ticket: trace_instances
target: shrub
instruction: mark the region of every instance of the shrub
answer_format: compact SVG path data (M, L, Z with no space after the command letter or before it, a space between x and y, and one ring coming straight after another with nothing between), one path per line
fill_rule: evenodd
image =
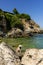
M21 28L19 29L24 30L24 27L21 21L16 21L14 25L15 28Z
M26 20L30 20L32 18L27 14L20 14L19 17L21 18L25 18Z
M13 10L14 15L15 14L19 14L19 13L15 7Z
M20 28L22 31L24 28L22 23L16 15L12 17L12 21L9 23L11 23L11 27Z

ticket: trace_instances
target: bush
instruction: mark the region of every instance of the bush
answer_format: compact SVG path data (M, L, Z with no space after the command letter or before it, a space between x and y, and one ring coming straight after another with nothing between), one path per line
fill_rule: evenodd
M8 13L6 13L5 16L7 26L7 30L8 32L11 28L11 24L10 23L12 19L12 15L11 15Z
M14 25L15 28L21 28L19 29L24 30L24 27L21 21L16 21Z
M15 14L19 14L19 13L15 7L13 10L14 15Z
M32 18L27 14L20 14L19 17L21 18L25 18L26 20L30 20Z
M2 11L0 8L0 19L0 20L4 19L1 17L2 16L4 15L7 22L6 21L7 26L7 30L9 30L14 27L17 28L21 28L19 29L24 30L24 27L22 21L19 20L21 19L30 20L32 18L27 14L23 14L25 13L21 14L19 13L16 8L14 8L13 13Z
M22 23L16 15L15 14L12 18L12 21L9 23L11 23L11 27L20 28L22 31L24 28Z

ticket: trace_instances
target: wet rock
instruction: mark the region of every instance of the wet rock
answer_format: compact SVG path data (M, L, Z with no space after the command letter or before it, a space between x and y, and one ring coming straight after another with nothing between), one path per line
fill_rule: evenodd
M43 65L43 49L27 49L22 59L21 64L26 65Z

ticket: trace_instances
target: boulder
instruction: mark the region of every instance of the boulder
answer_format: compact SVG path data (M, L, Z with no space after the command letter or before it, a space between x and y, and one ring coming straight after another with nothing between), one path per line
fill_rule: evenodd
M15 33L15 29L13 27L6 35L6 37L14 37Z
M15 32L15 37L22 37L23 33L23 31L21 29L17 28Z
M12 50L6 43L2 42L0 45L0 65L21 65L20 62L19 58L15 51Z
M22 37L22 35L23 31L21 29L17 28L12 28L12 30L11 30L7 33L6 37L13 37L11 38L16 37Z
M43 65L43 49L27 49L22 59L21 64L24 65Z

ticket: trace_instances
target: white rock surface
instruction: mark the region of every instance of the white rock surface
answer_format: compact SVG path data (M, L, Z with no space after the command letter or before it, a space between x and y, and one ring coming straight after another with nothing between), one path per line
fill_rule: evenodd
M27 49L22 59L22 60L21 64L26 65L43 65L43 49Z
M27 49L25 53L24 52L24 56L23 56L21 61L20 61L18 56L16 52L11 49L6 43L2 42L0 45L0 65L43 65L43 49Z
M6 43L2 42L0 45L0 65L21 65L20 62L20 61L15 51L12 50Z

